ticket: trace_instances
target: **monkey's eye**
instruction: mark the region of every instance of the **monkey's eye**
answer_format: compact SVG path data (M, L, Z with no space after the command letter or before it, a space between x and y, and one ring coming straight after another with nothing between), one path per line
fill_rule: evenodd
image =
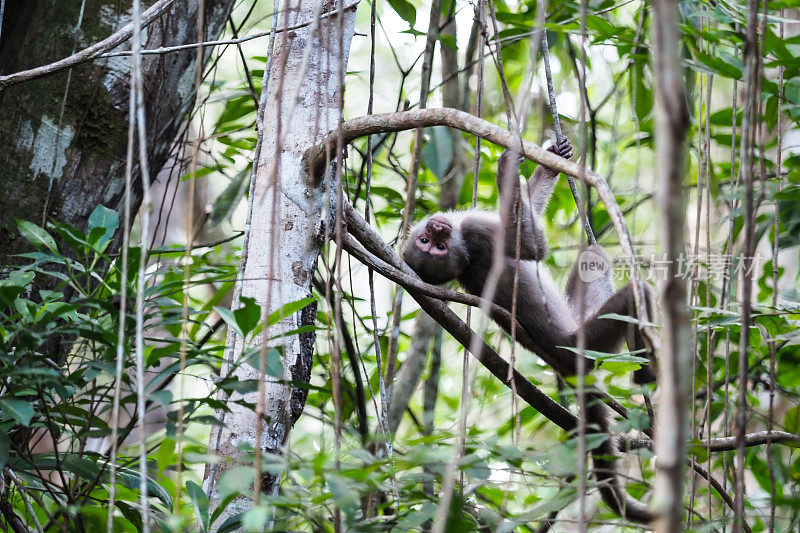
M440 243L436 245L436 248L441 251L445 250L446 248L446 246L444 244Z
M422 244L427 244L429 241L430 240L426 237L420 237L419 240Z

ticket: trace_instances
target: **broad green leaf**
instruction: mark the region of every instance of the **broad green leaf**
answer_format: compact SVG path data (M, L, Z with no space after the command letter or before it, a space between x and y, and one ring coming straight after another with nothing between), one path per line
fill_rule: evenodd
M233 312L237 322L245 335L251 332L257 325L261 317L261 307L254 298L248 297L240 297L240 307Z
M166 491L164 487L155 480L148 476L146 479L147 492L149 496L155 496L168 508L172 508L173 502L171 495ZM119 471L119 475L125 482L129 488L138 489L140 480L140 476L139 472L131 469L126 468Z
M230 495L242 495L246 496L252 493L252 485L254 481L255 471L253 467L249 466L238 466L230 469L223 473L219 482L219 498L223 499Z
M58 252L55 241L46 230L31 222L18 219L17 222L18 228L22 236L37 248L44 247L54 252Z
M13 271L8 279L4 280L0 280L0 304L7 306L12 305L18 296L25 292L29 283L33 280L35 275L31 270L21 274L17 271Z
M233 312L226 308L218 306L215 306L214 309L225 322L229 328L231 328L242 338L246 337L238 324L235 317Z
M209 527L209 502L208 498L200 486L192 481L186 481L186 490L192 502L197 520L201 527L201 531L207 531Z
M725 55L721 52L713 56L697 50L692 53L698 62L713 72L727 78L736 79L741 79L743 66L740 59L728 54Z
M404 20L408 22L412 29L416 20L416 8L412 3L407 0L387 0L395 12Z
M299 311L300 311L316 300L312 297L308 297L292 302L290 302L284 305L279 309L271 313L268 318L268 325L271 326L277 323L281 318L286 317Z
M215 306L214 309L226 323L229 327L233 328L240 337L245 338L257 326L261 316L261 308L253 297L243 297L240 299L241 307L233 311L220 306Z
M453 139L447 127L441 126L435 126L427 129L427 140L422 148L422 158L426 165L434 174L439 181L442 182L453 161L454 152Z
M326 480L332 494L339 507L346 513L352 513L358 508L359 504L358 492L354 486L352 480L338 474L332 473L328 475Z
M270 347L265 354L265 368L266 374L278 378L284 378L283 357L283 351L281 347ZM247 364L258 370L260 365L259 361L261 353L259 348L253 348L247 353L246 358Z
M800 406L795 406L788 410L784 418L783 424L786 431L793 433L800 433Z
M17 421L20 425L27 426L29 425L34 414L34 410L32 404L28 401L10 398L0 398L0 413L5 418L9 417Z
M238 492L233 492L223 497L221 496L218 504L212 513L209 522L210 524L214 524L221 515L234 499L238 496ZM220 527L219 531L222 531L223 527ZM226 522L227 522L231 519L229 518ZM238 524L238 517L237 522Z
M260 504L247 510L242 516L241 521L243 530L257 532L263 531L271 515L269 508L262 504Z
M562 489L555 495L541 501L523 514L516 517L511 522L503 523L498 532L508 533L516 530L519 525L545 517L551 513L559 511L565 508L577 499L578 495L577 489L572 485L568 485Z
M96 229L100 229L105 230L99 233L99 238L94 242L90 237L89 241L93 243L96 249L102 253L110 242L119 226L119 216L117 212L106 207L100 204L94 210L91 214L88 221L89 233Z

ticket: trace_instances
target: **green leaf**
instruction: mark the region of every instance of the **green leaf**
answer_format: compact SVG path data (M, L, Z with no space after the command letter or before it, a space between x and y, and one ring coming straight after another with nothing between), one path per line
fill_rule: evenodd
M247 466L234 467L224 472L220 478L219 485L219 498L223 499L230 495L249 495L252 491L251 487L254 481L255 471L253 467Z
M155 496L168 508L172 508L173 504L171 495L166 491L164 487L151 477L146 477L147 494L150 496ZM140 472L125 468L119 471L119 475L125 482L130 489L138 489L140 480Z
M265 505L261 504L251 508L244 513L241 519L242 529L245 531L263 531L271 514L268 508Z
M187 481L185 486L188 494L192 501L197 519L203 532L207 531L209 527L209 500L201 487L192 481Z
M742 78L742 70L743 66L740 60L734 56L720 52L713 56L697 50L693 52L694 57L704 66L713 72L727 78L738 79Z
M530 510L516 517L512 522L504 523L497 531L505 533L515 531L518 526L525 523L536 520L565 508L577 499L578 495L577 490L573 485L568 485L562 489L555 495L541 501Z
M235 317L233 312L226 308L218 306L215 306L214 309L225 322L229 328L231 328L242 338L246 337L238 324Z
M316 300L312 297L308 297L293 302L289 302L270 314L267 322L269 327L275 324L284 317L286 317L303 309Z
M23 400L7 398L0 398L0 414L9 416L15 420L21 425L28 426L34 414L34 410L32 405L30 402Z
M234 311L235 318L245 335L252 331L257 325L261 317L261 307L254 298L248 297L241 297L240 300L241 307Z
M283 359L283 351L281 347L269 347L265 355L265 370L267 375L278 378L284 378ZM249 350L245 357L246 363L258 370L260 366L259 360L261 355L260 348L255 347Z
M22 236L37 248L44 247L54 252L58 252L55 240L50 236L48 232L39 226L29 221L17 219L18 228Z
M115 505L121 512L125 518L133 525L136 531L141 531L143 527L141 515L137 508L123 501L116 499ZM124 530L120 526L119 531ZM116 518L114 522L117 522Z
M416 20L416 8L412 3L407 0L388 0L394 11L413 28Z
M640 324L639 319L625 315L622 315L614 313L606 313L596 318L601 319L611 319L626 322L633 324ZM657 325L648 321L643 323L648 326L654 327Z
M443 181L452 163L454 154L453 139L447 127L441 126L435 126L427 129L427 140L422 149L422 157L425 164L434 174L441 183Z
M635 106L633 110L640 124L647 118L651 111L653 103L653 97L652 92L647 86L645 82L647 78L644 71L646 63L646 59L640 59L637 57L631 70L629 75L631 98L635 102Z
M117 212L104 206L100 203L90 215L88 221L88 227L90 230L96 228L102 228L114 232L119 226L119 216Z
M353 513L358 508L359 504L358 492L351 480L341 475L332 473L327 476L327 483L334 498L340 508L346 513Z
M111 241L115 233L119 226L119 216L117 212L99 204L91 214L88 221L89 234L88 240L98 252L103 252Z
M28 286L34 278L35 274L31 271L21 273L18 271L12 271L8 279L0 280L0 303L4 306L10 306L22 293L26 291Z
M254 298L248 297L241 297L240 302L241 306L233 312L226 308L219 306L214 306L214 309L220 316L240 337L245 338L257 326L261 316L261 308Z
M237 497L238 493L237 492L233 492L224 497L220 497L220 501L212 513L209 523L214 524L217 520L227 508L233 500ZM222 532L223 528L221 526L218 531ZM237 522L238 524L238 516L241 516L236 514ZM231 519L229 518L226 522L227 522Z
M795 406L787 411L783 422L785 430L792 433L800 433L800 406Z

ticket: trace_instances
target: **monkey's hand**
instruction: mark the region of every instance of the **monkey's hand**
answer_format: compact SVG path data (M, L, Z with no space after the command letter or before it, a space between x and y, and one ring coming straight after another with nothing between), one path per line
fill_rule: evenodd
M522 158L518 152L506 149L498 159L497 187L500 191L504 190L507 183L515 192L519 187L519 169Z
M570 141L567 137L563 137L560 143L555 143L546 149L546 150L566 159L570 159L573 154L573 149Z

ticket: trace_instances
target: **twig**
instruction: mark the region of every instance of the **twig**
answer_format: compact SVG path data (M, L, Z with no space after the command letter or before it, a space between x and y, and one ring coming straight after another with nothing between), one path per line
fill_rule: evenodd
M14 472L10 468L7 470L9 477L13 480L19 494L22 499L28 514L33 521L38 533L43 533L43 529L31 505L26 493L26 490Z
M94 59L100 57L102 53L112 49L131 38L134 33L134 23L132 22L110 36L96 44L86 48L77 53L50 64L0 77L0 89L6 87L49 75ZM141 28L146 27L163 14L172 4L174 0L160 0L141 14L140 23ZM135 53L131 50L130 54ZM196 44L191 46L196 47Z
M546 78L548 93L548 101L552 116L553 124L556 136L556 142L561 143L563 136L556 104L551 70L549 56L549 47L546 31L542 31L541 38L541 46ZM574 200L583 220L584 229L589 245L596 244L596 239L594 234L587 214L583 208L582 201L573 176L567 175L568 183ZM540 11L544 8L541 0L538 3Z
M788 444L800 444L800 435L782 431L762 431L746 434L744 438L746 447L751 447L766 444L770 439L773 444L777 443ZM701 447L709 451L714 452L731 451L736 449L736 436L728 436L702 440L698 443L695 443L690 446L696 448ZM625 438L623 448L632 450L637 449L653 450L653 441L649 439Z
M237 45L252 40L273 35L273 33L281 33L298 29L305 27L316 21L338 14L340 10L345 11L354 7L359 3L360 0L346 5L342 8L324 12L313 20L309 20L289 26L267 31L256 32L250 35L228 39L203 41L199 42L151 49L142 50L142 55L157 55L195 49L198 47L206 48L211 47L229 45ZM102 58L125 56L130 55L131 51L127 51L111 52L102 54L96 57Z

